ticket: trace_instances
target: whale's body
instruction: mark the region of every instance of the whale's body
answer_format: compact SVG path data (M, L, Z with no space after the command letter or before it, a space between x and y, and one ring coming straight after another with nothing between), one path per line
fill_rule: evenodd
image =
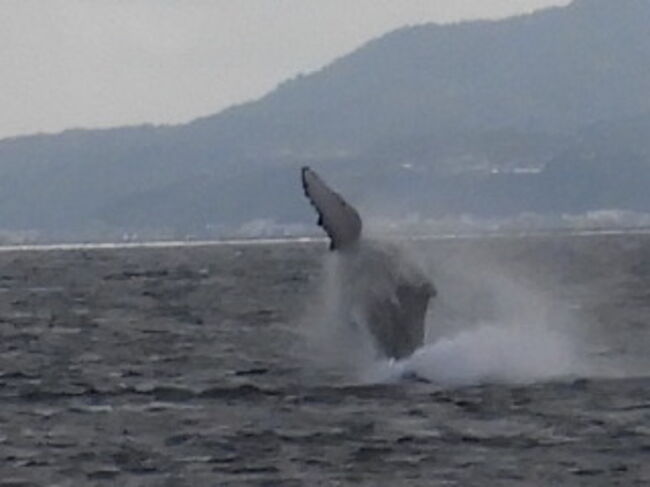
M361 327L368 332L373 339L378 354L387 359L401 359L410 355L423 344L425 331L425 319L429 302L436 293L434 286L419 269L406 260L396 248L362 238L362 221L357 211L337 193L330 189L314 171L306 167L302 171L302 182L305 193L319 215L318 223L330 237L330 250L336 252L338 257L337 275L345 310L345 318L352 327Z

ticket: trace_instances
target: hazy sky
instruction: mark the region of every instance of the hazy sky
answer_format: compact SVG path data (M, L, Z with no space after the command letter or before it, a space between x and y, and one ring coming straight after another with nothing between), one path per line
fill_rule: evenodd
M51 132L73 127L108 126L146 122L177 123L217 111L231 104L260 96L288 77L317 69L374 37L400 26L432 21L447 22L470 18L494 18L533 10L544 6L568 4L568 0L0 0L0 137L44 131Z

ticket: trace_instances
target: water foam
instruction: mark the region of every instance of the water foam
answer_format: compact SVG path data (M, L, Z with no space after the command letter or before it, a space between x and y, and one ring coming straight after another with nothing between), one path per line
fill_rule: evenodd
M383 361L375 363L374 368L365 370L361 380L372 382L382 382L399 380L404 377L412 376L443 385L468 385L482 383L527 383L561 377L577 373L578 369L573 348L563 335L540 328L508 326L501 324L483 324L474 329L461 332L454 337L444 338L420 348L409 358L399 361Z
M410 376L444 385L468 385L484 383L528 383L584 374L587 368L584 360L576 349L572 318L566 314L567 308L530 286L520 276L516 278L479 260L470 261L465 257L449 264L432 279L442 294L433 301L427 322L427 343L408 358L399 361L377 360L371 337L365 330L352 329L346 316L350 303L346 301L352 282L341 282L340 265L335 253L326 259L318 309L312 309L312 325L308 334L311 360L345 375L350 379L371 383L395 381Z

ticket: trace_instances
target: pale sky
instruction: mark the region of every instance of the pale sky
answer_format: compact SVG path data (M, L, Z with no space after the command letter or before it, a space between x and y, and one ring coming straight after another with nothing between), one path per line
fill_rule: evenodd
M446 23L466 19L503 17L553 5L566 5L570 0L0 0L0 138L21 134L58 131L78 127L100 127L144 123L178 123L216 112L232 104L260 97L286 78L315 70L373 38L403 25L430 22Z

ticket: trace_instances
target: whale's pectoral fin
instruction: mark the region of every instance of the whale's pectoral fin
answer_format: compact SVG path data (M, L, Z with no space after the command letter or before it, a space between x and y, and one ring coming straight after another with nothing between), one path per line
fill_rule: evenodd
M325 231L331 240L330 249L335 250L344 248L358 241L362 228L362 221L357 211L351 206L337 193L330 189L314 171L307 167L302 167L302 182L305 194L316 210L319 216L318 223Z

